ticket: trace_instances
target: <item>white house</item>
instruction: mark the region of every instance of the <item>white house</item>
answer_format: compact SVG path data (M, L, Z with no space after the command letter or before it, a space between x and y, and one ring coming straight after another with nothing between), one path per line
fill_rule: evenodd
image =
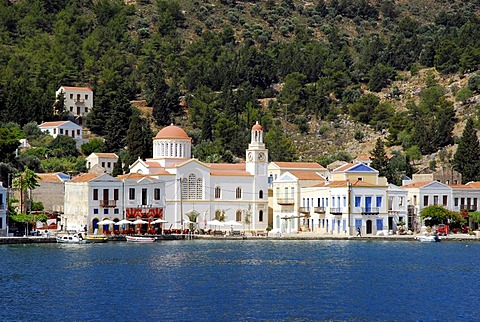
M175 228L181 227L189 214L197 214L198 218L196 222L198 227L204 229L215 228L207 226L207 221L215 219L233 220L241 223L242 227L237 229L254 230L264 230L268 225L268 185L267 176L268 152L263 142L263 128L257 123L251 129L251 141L246 152L246 162L238 164L218 164L204 163L191 157L191 139L183 129L173 125L168 126L159 131L153 141L153 158L145 160L138 160L131 165L130 172L148 175L165 181L166 187L166 197L165 218Z
M58 100L61 93L63 93L65 106L70 115L73 115L77 121L78 124L82 124L84 117L90 112L93 107L93 92L90 88L86 87L81 87L61 86L56 92L56 99Z
M86 159L86 166L88 170L92 169L96 166L100 167L100 169L107 173L111 174L115 165L115 164L118 160L118 156L114 153L91 153Z
M70 136L70 137L74 138L76 142L76 146L79 147L83 142L83 131L82 127L75 123L70 121L54 121L52 122L45 122L39 125L40 130L48 132L51 136L55 138L60 135Z
M3 187L3 185L1 181L0 184L0 236L6 236L6 235L8 231L6 219L7 213L7 188Z

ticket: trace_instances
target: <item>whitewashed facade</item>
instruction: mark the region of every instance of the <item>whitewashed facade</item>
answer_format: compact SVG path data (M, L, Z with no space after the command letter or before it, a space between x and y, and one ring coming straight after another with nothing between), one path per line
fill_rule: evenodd
M93 106L93 92L90 88L86 87L61 86L56 92L56 98L57 100L63 91L64 97L65 107L69 114L75 117L79 124L82 124L82 119L92 110Z
M207 226L207 222L216 218L226 220L234 220L242 224L236 229L253 230L264 230L268 225L268 182L267 177L268 151L263 142L263 128L257 124L252 127L251 134L251 141L246 152L246 162L238 164L209 164L191 158L191 139L182 128L171 125L161 130L154 139L153 158L145 160L137 160L130 168L131 173L145 174L165 181L166 195L165 218L174 228L181 228L190 214L197 214L196 224L198 228L205 229L216 228Z
M114 168L115 164L118 160L118 156L114 153L91 153L86 159L86 166L88 170L89 170L97 166L101 168L106 173L111 174Z
M75 123L70 121L54 121L52 122L45 122L39 125L40 130L48 132L51 136L55 138L60 135L70 136L75 139L77 148L84 143L83 138L83 131L82 127Z

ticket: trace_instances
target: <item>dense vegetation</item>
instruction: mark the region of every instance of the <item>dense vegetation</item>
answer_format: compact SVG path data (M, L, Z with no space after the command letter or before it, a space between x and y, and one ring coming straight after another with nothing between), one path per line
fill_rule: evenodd
M294 142L284 130L290 123L307 136L309 131L308 122L321 119L335 124L345 117L388 133L386 145L399 147L396 153L406 173L410 159L435 152L454 143L452 132L456 119L453 103L445 97L445 90L432 77L426 82L419 102L408 102L405 109L399 110L380 100L376 92L385 91L392 97L400 99L402 93L390 85L403 70L415 75L421 68L434 68L445 75L456 73L474 73L480 66L480 1L432 1L428 7L416 1L318 0L313 2L285 0L245 1L228 0L202 1L139 0L131 5L119 0L82 0L16 1L0 0L0 119L5 123L0 130L1 175L4 180L7 172L27 166L38 171L81 171L84 166L76 151L58 152L57 145L31 130L31 123L68 118L60 103L54 104L54 94L60 85L90 86L95 92L95 105L87 120L90 131L106 140L83 147L81 152L103 151L118 152L127 165L139 157L149 157L151 141L138 139L151 136L151 123L157 129L172 122L184 126L193 138L195 157L207 161L231 161L243 156L249 137L249 128L258 119L266 130L266 139L273 160L295 160ZM480 75L472 74L467 88L458 89L463 101L480 91ZM34 139L37 149L14 157L15 141L23 137ZM151 119L132 107L130 100L143 99L152 107ZM331 160L319 154L319 161ZM363 133L354 136L361 141Z

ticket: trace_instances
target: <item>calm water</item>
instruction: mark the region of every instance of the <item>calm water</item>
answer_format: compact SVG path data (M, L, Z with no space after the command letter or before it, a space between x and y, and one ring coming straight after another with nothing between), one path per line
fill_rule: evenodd
M167 241L150 244L112 243L92 245L5 245L0 247L0 317L2 321L27 320L56 321L171 321L304 320L404 321L421 320L480 321L480 243L443 242L438 243L338 241L248 241Z

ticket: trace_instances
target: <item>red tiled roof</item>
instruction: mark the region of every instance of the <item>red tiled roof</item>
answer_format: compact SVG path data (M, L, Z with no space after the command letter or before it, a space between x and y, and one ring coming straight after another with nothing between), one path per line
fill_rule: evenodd
M314 172L296 171L290 171L290 173L300 180L325 180L324 178L319 175L319 174Z
M349 169L354 166L356 166L359 164L350 163L346 163L348 164L345 164L335 169L334 168L334 172L338 172L345 171Z
M91 91L89 92L93 91L89 88L87 87L78 87L66 86L62 86L65 90L76 91Z
M248 172L244 171L233 171L215 170L211 170L210 173L213 176L250 176L252 175Z
M39 177L38 181L45 182L63 182L58 175L58 172L54 173L37 173L38 177Z
M102 174L89 173L85 173L73 178L70 182L88 182L102 175Z
M414 182L401 186L401 188L417 188L425 186L435 181L420 181L418 182Z
M177 126L171 125L166 127L165 127L159 131L155 137L157 139L191 139L183 129Z
M51 122L45 122L39 125L39 127L56 127L69 122L71 121L53 121Z
M114 153L92 153L99 157L104 158L114 158L118 159L118 156Z
M213 170L245 170L245 163L237 163L233 164L223 163L207 163L205 164Z
M368 155L359 155L361 156L357 156L356 159L357 160L365 160L370 161L370 157L372 156Z

